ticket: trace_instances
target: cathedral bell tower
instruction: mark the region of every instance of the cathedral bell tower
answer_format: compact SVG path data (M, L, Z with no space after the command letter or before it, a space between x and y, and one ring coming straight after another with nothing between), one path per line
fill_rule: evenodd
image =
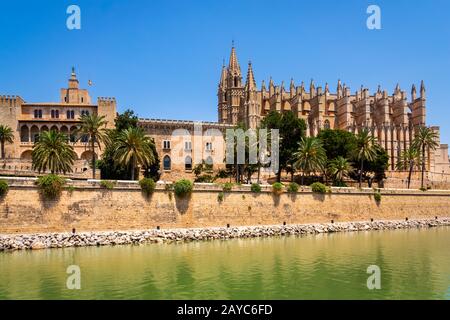
M235 48L233 44L230 56L228 68L222 67L222 71L218 93L218 104L219 122L223 123L236 124L240 121L240 116L241 102L244 96L244 88L242 84L242 75Z

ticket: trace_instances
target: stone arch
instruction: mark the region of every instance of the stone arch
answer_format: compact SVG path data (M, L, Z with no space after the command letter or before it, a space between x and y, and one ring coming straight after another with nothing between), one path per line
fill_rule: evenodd
M30 138L30 133L29 129L27 125L23 125L21 128L20 135L21 142L29 142Z
M92 161L92 158L93 154L95 154L95 159L99 159L98 158L97 154L94 153L90 150L87 150L85 151L81 154L80 159L88 161Z
M59 132L59 128L55 125L54 125L49 129L52 131L54 131Z
M72 143L76 142L77 136L76 134L77 128L76 126L72 126L71 128L70 126L70 142L72 142Z
M210 156L208 156L205 161L206 164L212 166L214 162L212 157Z
M50 131L49 130L49 128L45 125L40 128L40 132Z
M31 142L36 142L38 139L39 135L40 131L39 133L39 128L35 125L33 125L30 130Z
M169 155L165 155L163 159L163 169L167 171L171 170L171 159Z
M324 121L324 129L330 129L331 127L330 121L328 119Z
M23 152L22 153L20 157L23 160L31 160L32 158L32 150L27 150Z
M60 129L60 132L66 136L68 140L69 136L69 130L67 126L63 125Z

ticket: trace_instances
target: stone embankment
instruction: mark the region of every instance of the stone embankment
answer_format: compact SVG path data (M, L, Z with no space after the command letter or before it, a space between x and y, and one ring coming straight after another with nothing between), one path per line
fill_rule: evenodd
M422 219L418 220L358 222L349 222L322 224L288 225L236 227L222 228L179 229L109 232L90 232L73 234L67 233L34 234L18 235L0 235L0 251L7 251L31 249L61 248L72 247L118 245L152 243L165 243L210 240L224 240L238 238L250 238L295 235L301 235L325 233L404 229L426 228L442 226L450 226L450 218L439 218L437 219Z

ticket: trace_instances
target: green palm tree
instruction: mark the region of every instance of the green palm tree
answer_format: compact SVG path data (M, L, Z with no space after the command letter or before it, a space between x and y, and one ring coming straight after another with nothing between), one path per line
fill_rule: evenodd
M137 165L146 166L153 164L155 157L152 150L152 146L153 142L150 138L146 136L141 128L131 127L130 128L123 130L118 134L114 143L114 148L115 152L114 157L117 163L124 166L130 166L131 172L131 179L135 181L135 169Z
M410 146L409 148L405 150L401 153L397 163L396 166L397 170L407 170L409 171L408 178L407 182L408 181L407 185L408 189L410 188L410 184L413 170L415 168L420 170L421 166L421 162L420 151L416 148L414 146Z
M14 138L14 134L12 128L6 125L0 125L0 134L1 154L1 158L4 159L5 159L5 143L13 143Z
M80 138L87 137L87 141L92 152L92 160L93 180L96 176L96 157L95 148L97 145L100 151L101 149L101 144L105 144L109 142L108 135L108 131L106 128L107 121L105 120L105 116L99 116L96 114L89 115L85 114L80 117L81 125L77 132L81 135Z
M364 167L364 161L373 161L376 157L379 146L375 142L374 138L367 129L363 129L356 137L356 157L359 162L360 160L359 184L359 188L363 187L362 186L362 178Z
M344 178L348 177L354 170L354 169L349 161L345 158L341 156L338 156L338 157L330 161L328 168L329 168L329 171L333 177L335 182L338 182L342 184L344 180Z
M326 153L321 140L317 138L313 137L303 137L299 143L298 150L293 155L294 163L294 167L302 171L302 185L304 181L304 174L308 175L313 172L323 171L326 163Z
M426 165L426 151L435 150L439 145L437 142L438 136L436 132L431 129L427 127L421 126L416 132L416 134L412 144L412 146L421 152L422 160L421 167L422 165L421 182L421 188L424 189L424 177Z
M57 173L61 173L72 172L72 167L77 156L72 146L68 143L67 136L54 130L42 132L39 136L33 147L32 154L32 166L33 170L38 170L39 172L44 172L48 169L52 174Z

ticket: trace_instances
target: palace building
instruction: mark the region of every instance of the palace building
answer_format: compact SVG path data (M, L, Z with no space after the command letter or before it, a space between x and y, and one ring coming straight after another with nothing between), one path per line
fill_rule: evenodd
M323 88L311 81L307 91L303 82L297 87L292 79L288 91L284 84L276 85L270 80L267 87L263 80L261 87L257 87L252 64L249 62L245 83L238 60L236 50L233 45L228 66L223 65L218 88L218 122L198 122L179 120L149 119L139 119L138 125L153 139L161 162L161 179L172 181L183 177L194 178L193 169L195 165L204 162L212 165L213 172L224 168L225 146L224 136L226 129L231 129L241 122L249 128L257 128L266 115L271 111L283 112L290 110L299 118L304 119L307 125L307 136L316 136L320 130L329 128L346 130L357 133L365 128L370 130L381 146L387 150L390 160L389 177L403 179L400 173L395 172L395 165L401 152L410 145L417 127L426 125L426 90L423 81L418 90L412 85L410 100L398 84L391 95L380 88L372 95L367 88L362 87L352 94L349 87L338 80L334 94L327 83ZM76 73L73 68L67 87L60 90L60 102L27 102L19 96L0 96L0 124L7 125L14 129L14 143L5 145L6 158L0 168L1 174L30 175L36 174L31 171L31 153L34 143L41 132L54 129L66 134L73 146L78 157L72 176L81 178L89 177L90 168L89 163L92 153L85 138L76 136L76 129L83 114L96 114L106 116L107 128L114 128L117 107L115 98L98 98L96 104L92 102L88 90L80 88ZM448 156L448 145L439 142L439 148L428 153L427 166L427 178L431 181L450 181L450 166ZM95 152L98 159L101 155L101 151L96 147ZM439 133L439 127L433 126L433 130Z
M89 93L86 89L80 89L78 80L74 68L70 77L67 88L60 89L60 102L27 102L19 96L0 96L0 124L7 125L14 130L14 144L5 144L5 153L8 161L4 163L4 171L10 171L14 172L31 170L31 152L34 143L41 132L51 130L56 130L66 134L69 138L78 157L74 168L75 173L81 174L89 170L89 162L92 157L92 151L87 144L87 140L83 137L77 137L75 133L77 127L80 123L80 117L84 114L97 114L105 116L108 128L113 128L116 115L116 102L114 98L98 98L96 104L92 103ZM100 156L101 151L96 148L96 157Z
M338 79L335 92L332 92L328 83L323 87L317 86L312 79L307 90L303 82L297 86L292 79L286 90L284 82L276 86L271 78L267 87L263 80L260 89L257 86L252 65L249 61L245 84L244 82L235 47L232 46L228 67L223 64L218 89L218 123L234 124L243 123L249 128L257 128L265 116L271 111L292 111L297 117L305 120L307 127L307 136L316 136L321 129L341 129L356 133L364 129L370 130L381 146L388 152L390 160L390 169L395 171L395 165L401 152L407 149L414 137L414 133L417 127L426 125L426 90L423 80L418 90L412 85L410 101L406 92L397 85L392 95L378 87L377 91L371 94L368 88L362 87L353 93L347 85ZM450 174L450 169L448 157L448 145L442 144L438 140L440 147L429 154L427 163L429 172ZM439 133L439 127L431 127Z

